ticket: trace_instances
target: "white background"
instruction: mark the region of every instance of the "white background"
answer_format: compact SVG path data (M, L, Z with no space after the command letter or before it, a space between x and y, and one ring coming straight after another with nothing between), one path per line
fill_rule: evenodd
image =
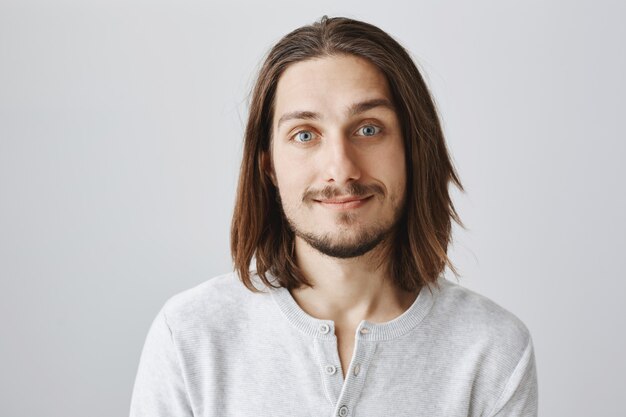
M462 274L460 283L494 300L523 320L533 335L538 369L540 416L626 416L625 255L626 243L625 138L626 9L622 1L492 1L264 2L218 4L210 1L0 1L0 279L0 414L4 417L126 416L140 353L150 323L167 297L230 270L229 229L247 111L247 95L262 57L277 40L291 30L327 15L342 15L370 22L389 32L411 52L425 76L439 106L450 151L467 193L453 192L455 205L469 230L456 229L450 255Z

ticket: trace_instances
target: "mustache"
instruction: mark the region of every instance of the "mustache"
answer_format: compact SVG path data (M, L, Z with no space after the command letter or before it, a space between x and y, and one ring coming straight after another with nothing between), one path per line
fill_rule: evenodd
M347 186L339 188L330 186L327 186L319 190L308 190L303 194L302 201L329 199L336 197L362 197L373 194L377 194L384 195L384 190L382 186L378 184L349 183Z

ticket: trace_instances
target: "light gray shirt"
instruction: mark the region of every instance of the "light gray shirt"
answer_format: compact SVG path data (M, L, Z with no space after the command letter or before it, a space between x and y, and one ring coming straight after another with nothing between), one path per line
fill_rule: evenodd
M264 289L263 293L251 293L239 280L235 273L227 273L170 297L164 304L149 329L138 366L130 408L130 417L257 417L261 416L414 417L536 417L538 401L536 365L531 334L520 319L491 300L440 276L440 287L423 288L414 302L402 315L386 323L363 321L357 327L353 354L344 380L339 357L333 321L312 317L299 307L288 290L266 288L256 277L255 286Z

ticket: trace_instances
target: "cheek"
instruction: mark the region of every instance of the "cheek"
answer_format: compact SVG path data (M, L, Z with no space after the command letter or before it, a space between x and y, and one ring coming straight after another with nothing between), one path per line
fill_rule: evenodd
M368 157L368 166L373 169L372 174L380 180L384 182L390 194L396 195L404 191L406 184L406 164L404 150L402 146L391 146L385 149L380 149L375 153Z
M301 204L302 196L307 188L310 184L309 180L310 170L301 163L296 160L285 155L276 155L276 161L280 161L274 164L274 170L278 187L283 203L291 206Z
M290 159L286 156L279 146L277 150L276 146L272 151L272 165L273 169L279 188L288 188L289 180L289 173L293 171L293 167L290 163Z
M396 195L396 200L402 200L406 192L406 184L407 178L406 165L404 153L396 157L395 169L393 174L395 179L396 187L395 193Z

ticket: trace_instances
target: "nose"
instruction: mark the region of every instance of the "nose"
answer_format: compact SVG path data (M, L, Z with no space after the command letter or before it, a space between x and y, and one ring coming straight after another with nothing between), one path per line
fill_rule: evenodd
M332 182L340 186L347 184L348 182L358 180L361 176L361 170L359 166L357 153L350 141L344 134L337 133L328 137L324 144L324 150L321 154L323 160L319 162L323 168L323 173L325 182Z

